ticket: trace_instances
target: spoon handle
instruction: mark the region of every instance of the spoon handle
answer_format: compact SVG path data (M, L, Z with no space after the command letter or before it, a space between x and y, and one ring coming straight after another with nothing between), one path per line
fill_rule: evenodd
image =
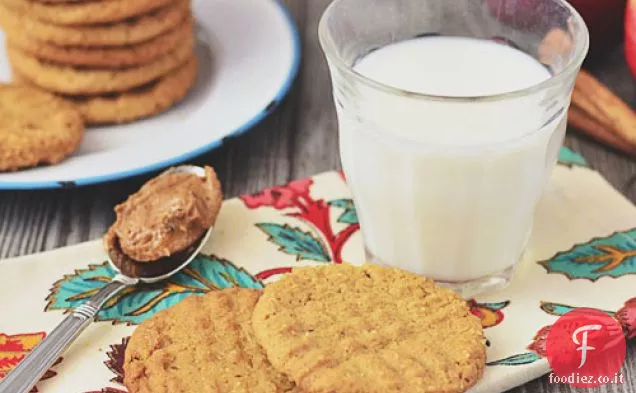
M42 376L56 361L86 327L91 323L98 312L105 303L130 284L118 281L112 281L102 288L85 303L78 307L70 314L29 353L0 383L0 393L29 393Z

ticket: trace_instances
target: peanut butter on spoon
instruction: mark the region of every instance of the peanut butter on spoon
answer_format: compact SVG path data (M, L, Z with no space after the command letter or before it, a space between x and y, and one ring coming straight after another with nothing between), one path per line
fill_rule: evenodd
M179 255L187 253L214 223L220 209L223 197L220 183L213 169L205 166L205 178L189 173L170 173L161 175L144 184L139 191L132 195L124 202L115 207L116 219L104 238L105 246L114 264L120 268L124 274L132 276L142 276L144 272L151 274L165 269L170 270L171 265L179 265L180 260ZM156 264L165 266L151 266Z

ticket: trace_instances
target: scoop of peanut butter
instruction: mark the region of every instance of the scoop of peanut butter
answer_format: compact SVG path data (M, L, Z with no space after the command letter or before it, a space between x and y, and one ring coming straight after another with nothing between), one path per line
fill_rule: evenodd
M154 262L183 251L199 239L214 223L220 209L223 197L220 183L213 169L205 166L205 177L184 173L169 173L160 175L143 185L139 191L132 195L124 202L115 207L116 219L104 239L107 249L110 249L115 241L126 256L138 262L145 263Z

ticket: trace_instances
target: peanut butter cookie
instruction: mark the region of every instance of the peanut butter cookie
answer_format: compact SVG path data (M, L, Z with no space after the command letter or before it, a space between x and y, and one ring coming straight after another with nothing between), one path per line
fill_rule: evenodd
M466 391L481 377L485 364L485 347L481 322L471 314L465 302L454 292L439 287L432 281L400 270L371 265L356 267L348 265L329 265L312 268L299 268L266 288L253 313L253 327L256 337L274 367L290 377L304 393L367 393L408 392L449 393Z
M197 59L193 57L186 64L153 82L145 86L112 96L97 96L82 98L71 98L84 118L85 122L90 125L121 124L156 115L172 107L183 99L194 85L197 75Z
M257 290L241 288L231 288L218 291L214 291L202 296L190 296L175 306L159 312L136 328L127 346L124 364L125 377L124 383L130 393L280 393L293 391L293 383L273 368L254 338L250 320L253 309L261 293Z
M88 125L95 125L125 123L159 114L170 108L185 98L187 94L194 85L197 75L197 60L193 56L186 64L146 86L113 96L100 96L72 99Z
M146 42L119 47L99 47L95 48L81 47L68 47L49 44L34 40L23 34L7 34L8 45L15 47L28 54L39 59L64 65L101 67L116 68L147 64L172 51L182 42L187 41L188 35L193 35L193 23L192 18L187 18L185 22L176 28Z
M147 13L166 5L175 0L137 0L133 1L127 0L87 1L59 3L45 3L28 0L3 0L4 4L8 7L18 12L26 14L38 19L61 25L84 25L116 22Z
M146 84L170 72L186 62L192 57L194 36L190 35L176 49L155 61L141 66L113 70L103 69L79 68L57 65L37 59L12 46L7 46L7 53L13 70L34 84L46 90L69 95L80 95L121 92Z
M0 171L11 171L43 164L55 164L61 162L78 148L84 133L84 124L78 110L71 104L51 94L30 87L0 84Z
M9 36L26 35L28 39L61 46L80 46L84 47L103 46L120 46L138 43L146 41L173 29L184 21L190 13L190 0L176 0L166 6L146 14L117 23L92 26L65 26L53 24L40 20L27 13L9 9L0 0L0 25Z
M123 93L106 95L86 96L61 96L73 102L82 115L86 124L91 125L123 124L158 114L168 109L184 99L195 83L198 70L196 57L193 56L186 64L172 71L168 74L148 84ZM18 73L13 72L13 83L36 87L23 76Z

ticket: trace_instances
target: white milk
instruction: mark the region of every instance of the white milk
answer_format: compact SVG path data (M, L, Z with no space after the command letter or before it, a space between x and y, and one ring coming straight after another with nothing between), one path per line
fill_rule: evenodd
M426 100L392 94L358 85L353 94L336 92L340 129L341 160L354 195L367 250L380 262L400 267L446 282L460 282L480 279L503 271L519 262L531 231L534 210L553 165L565 131L565 119L561 114L551 121L542 101L548 94L543 92L508 100L487 102ZM362 58L355 67L356 71L373 80L404 90L432 95L466 97L497 94L526 88L548 79L551 75L541 64L522 52L492 42L466 38L434 37L415 39L386 46Z

